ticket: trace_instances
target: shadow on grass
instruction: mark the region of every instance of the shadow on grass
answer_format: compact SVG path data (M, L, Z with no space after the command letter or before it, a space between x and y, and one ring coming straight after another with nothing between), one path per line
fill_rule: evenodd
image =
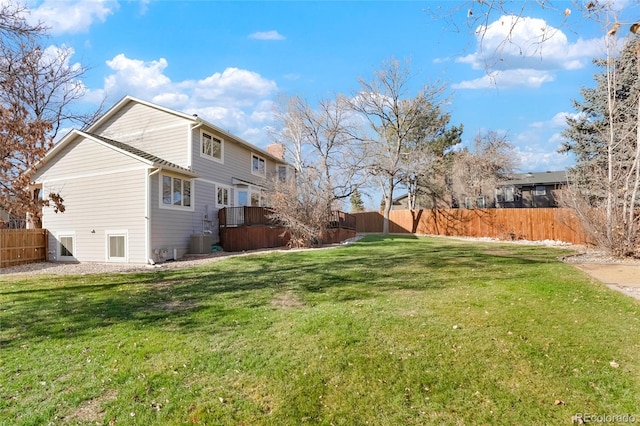
M0 312L0 348L15 344L25 338L71 338L103 328L129 322L135 327L172 323L172 329L186 331L205 322L213 331L226 327L230 318L257 307L268 306L275 294L291 290L313 303L332 302L336 303L377 297L387 292L399 290L432 291L441 289L463 276L476 276L489 268L523 270L551 261L550 255L539 255L540 251L523 249L493 253L482 246L444 242L410 236L369 236L357 244L330 250L264 254L229 259L198 268L175 271L156 271L144 273L62 277L45 284L36 280L13 285L8 289L0 289L0 305L5 306Z

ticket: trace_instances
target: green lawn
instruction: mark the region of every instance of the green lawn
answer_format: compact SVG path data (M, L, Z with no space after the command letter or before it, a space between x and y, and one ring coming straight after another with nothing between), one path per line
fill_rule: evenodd
M0 277L0 425L85 424L209 424L279 425L318 424L335 425L466 424L570 424L574 414L640 416L640 345L639 302L598 284L574 268L555 259L568 251L543 247L471 242L432 238L370 236L354 245L326 250L264 254L231 258L197 269L129 274L72 276Z

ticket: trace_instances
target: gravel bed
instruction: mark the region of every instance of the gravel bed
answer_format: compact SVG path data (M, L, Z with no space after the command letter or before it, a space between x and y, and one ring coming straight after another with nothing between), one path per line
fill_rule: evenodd
M149 271L183 269L203 265L226 258L248 255L263 252L292 252L304 250L314 250L331 248L349 244L362 238L362 236L357 236L338 244L332 244L312 249L288 249L284 248L251 250L239 253L221 251L204 255L189 255L183 259L175 261L170 261L155 265L139 264L100 263L96 262L72 263L55 263L51 262L35 263L0 269L0 276L29 275L42 275L46 274L57 275L78 275L112 273L129 273Z
M60 275L79 275L109 273L128 273L159 270L170 270L187 268L206 264L230 257L242 256L260 252L290 252L302 250L316 250L318 249L288 249L278 248L247 251L240 253L220 252L196 256L192 255L177 261L170 261L157 265L134 264L99 263L90 262L80 263L35 263L0 269L0 276L25 275L41 275L45 274ZM470 241L523 244L528 245L539 245L561 247L567 247L575 249L578 253L574 255L565 256L561 260L568 263L624 264L635 265L640 265L640 259L617 258L609 255L604 251L578 246L563 242L550 240L540 241L528 241L524 240L512 241L506 241L490 238L452 237L452 238ZM341 246L358 240L363 237L359 235L353 239L347 240L340 244L334 244L321 247L321 249Z
M163 270L187 268L212 262L229 256L229 252L221 255L209 255L197 258L191 257L176 261L170 261L160 264L153 265L139 264L102 263L94 262L72 263L57 263L51 262L35 263L0 269L0 276L25 275L41 275L45 274L60 275L78 275L112 273L128 273L157 270Z

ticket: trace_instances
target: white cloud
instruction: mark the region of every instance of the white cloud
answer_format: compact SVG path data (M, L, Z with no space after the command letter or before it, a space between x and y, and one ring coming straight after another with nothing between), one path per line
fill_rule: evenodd
M571 116L575 116L576 114L564 112L558 112L549 119L544 121L532 122L522 131L512 135L511 139L516 149L516 154L519 158L521 171L525 172L532 171L562 170L574 165L574 159L573 155L563 154L557 153L564 140L562 133L566 126L566 117Z
M260 145L265 145L268 141L268 133L261 128L272 121L272 97L278 90L276 83L252 71L236 68L228 68L220 72L216 72L200 80L173 81L166 73L170 63L164 58L148 61L128 58L123 53L106 62L113 72L104 79L104 88L91 90L85 99L97 100L105 93L110 100L114 101L126 95L130 95L190 114L196 114L221 128Z
M67 33L74 33L87 32L91 25L96 22L105 22L108 16L119 8L117 1L105 0L83 1L66 1L46 0L41 3L31 8L28 17L29 21L34 23L41 22L48 28L51 34L56 35Z
M486 26L481 26L476 30L477 46L476 52L457 59L458 63L468 64L475 70L482 70L487 74L483 77L459 83L455 86L462 89L472 89L490 87L509 87L518 86L537 87L555 79L554 74L560 70L574 70L584 68L594 57L602 55L603 44L601 39L579 39L572 43L560 29L551 26L541 19L508 15L502 17Z
M278 41L281 40L285 40L284 36L280 34L276 30L272 30L270 31L260 32L256 32L249 35L248 37L252 39L261 40L274 40Z
M476 52L459 59L458 62L471 64L474 69L484 69L488 66L497 69L503 69L524 68L549 70L554 69L574 69L578 67L583 67L595 56L602 52L601 39L584 40L580 39L573 43L569 42L567 36L559 29L551 26L541 19L509 15L502 17L487 26L481 26L475 31L479 47Z
M497 88L495 87L506 88L521 87L538 88L544 83L554 81L555 78L553 74L547 71L543 71L527 69L515 69L511 70L496 71L486 74L479 78L460 82L452 85L452 89L474 89Z
M145 92L150 90L160 88L169 84L171 80L162 73L169 63L163 57L156 61L145 62L141 60L129 59L124 54L120 54L105 63L116 72L105 79L105 90L109 93L116 91L132 93Z
M139 0L139 12L141 15L145 15L148 11L151 0Z
M255 98L266 96L273 92L276 88L275 82L263 78L257 73L251 71L234 68L227 68L221 73L216 73L204 79L197 82L195 86L197 96L203 100L223 100L228 97L235 101L243 104L247 102L252 103Z
M551 151L547 151L534 148L523 150L516 148L516 154L520 160L520 172L550 171L565 170L573 165L573 158L570 156Z

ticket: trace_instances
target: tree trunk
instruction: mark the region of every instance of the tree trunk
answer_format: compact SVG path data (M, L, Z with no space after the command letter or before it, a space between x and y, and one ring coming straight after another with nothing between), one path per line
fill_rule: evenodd
M606 197L606 204L605 208L606 214L606 237L609 247L611 247L613 236L613 190L614 145L615 143L614 123L615 81L615 62L609 44L608 47L607 60L608 112L608 118L609 122L608 131L607 156L607 174Z
M640 98L635 101L638 103L636 111L636 136L635 141L636 147L634 161L635 170L634 183L631 195L630 208L628 214L628 220L626 232L627 243L629 248L635 243L635 241L636 215L635 210L637 195L640 188ZM640 68L640 48L636 51L637 67Z
M383 216L383 228L382 233L386 236L389 232L389 218L393 200L393 178L389 178L388 185L389 183L389 190L385 197L385 204Z

